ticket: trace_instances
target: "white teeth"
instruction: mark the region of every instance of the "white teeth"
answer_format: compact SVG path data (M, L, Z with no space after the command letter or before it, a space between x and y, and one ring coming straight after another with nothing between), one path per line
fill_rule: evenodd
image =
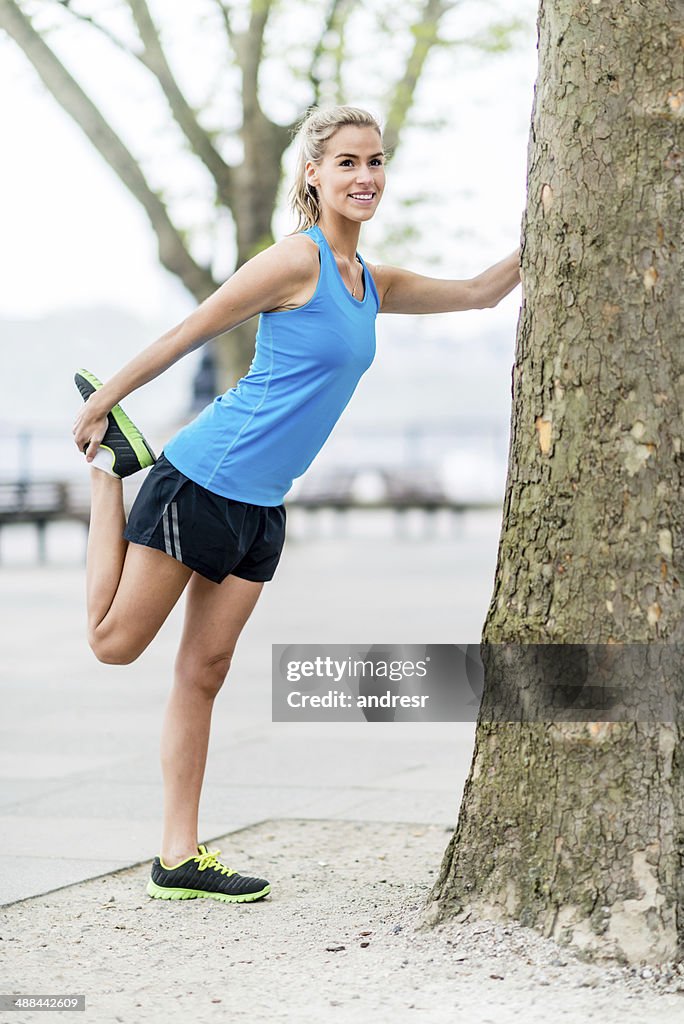
M368 199L372 198L373 194L374 193L366 193L362 194L351 194L351 197L361 199Z

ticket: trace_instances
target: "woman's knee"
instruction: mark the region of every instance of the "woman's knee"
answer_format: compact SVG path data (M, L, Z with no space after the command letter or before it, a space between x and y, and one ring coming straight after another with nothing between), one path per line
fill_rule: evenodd
M222 652L212 656L196 652L186 652L180 651L177 657L175 667L175 675L177 683L183 686L189 687L209 698L214 698L220 690L229 671L232 660L233 650Z
M122 631L100 626L89 629L88 638L89 645L98 660L104 664L123 665L130 664L137 659L144 650L146 645L136 641L135 637L125 635Z

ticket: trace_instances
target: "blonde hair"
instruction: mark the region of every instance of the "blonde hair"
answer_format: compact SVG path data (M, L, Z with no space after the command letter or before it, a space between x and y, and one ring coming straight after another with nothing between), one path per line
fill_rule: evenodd
M319 164L323 159L328 141L342 126L351 125L374 128L378 133L382 142L382 129L377 119L370 113L362 108L346 105L337 105L328 108L310 107L295 129L295 137L298 141L299 146L294 183L289 193L289 205L298 221L294 234L312 226L319 220L321 209L317 188L306 182L305 166L308 161Z

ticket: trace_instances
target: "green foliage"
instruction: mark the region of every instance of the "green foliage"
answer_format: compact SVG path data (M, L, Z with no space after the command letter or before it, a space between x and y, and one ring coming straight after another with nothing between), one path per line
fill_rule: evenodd
M274 237L269 233L256 240L249 248L247 252L247 260L274 244Z
M382 242L377 246L381 259L390 262L402 257L409 252L412 244L420 241L422 232L417 225L402 220L384 230Z
M511 50L516 43L518 35L528 30L528 21L517 16L506 20L494 22L488 26L479 34L464 40L468 46L481 52L492 54L499 54Z

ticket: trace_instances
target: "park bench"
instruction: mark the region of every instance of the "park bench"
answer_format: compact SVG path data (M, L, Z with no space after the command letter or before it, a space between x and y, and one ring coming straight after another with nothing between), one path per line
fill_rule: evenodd
M0 531L3 526L14 524L31 524L36 527L38 534L38 556L41 563L46 562L46 530L49 523L68 520L82 522L87 528L89 521L89 507L86 495L75 484L62 480L32 480L0 481Z

